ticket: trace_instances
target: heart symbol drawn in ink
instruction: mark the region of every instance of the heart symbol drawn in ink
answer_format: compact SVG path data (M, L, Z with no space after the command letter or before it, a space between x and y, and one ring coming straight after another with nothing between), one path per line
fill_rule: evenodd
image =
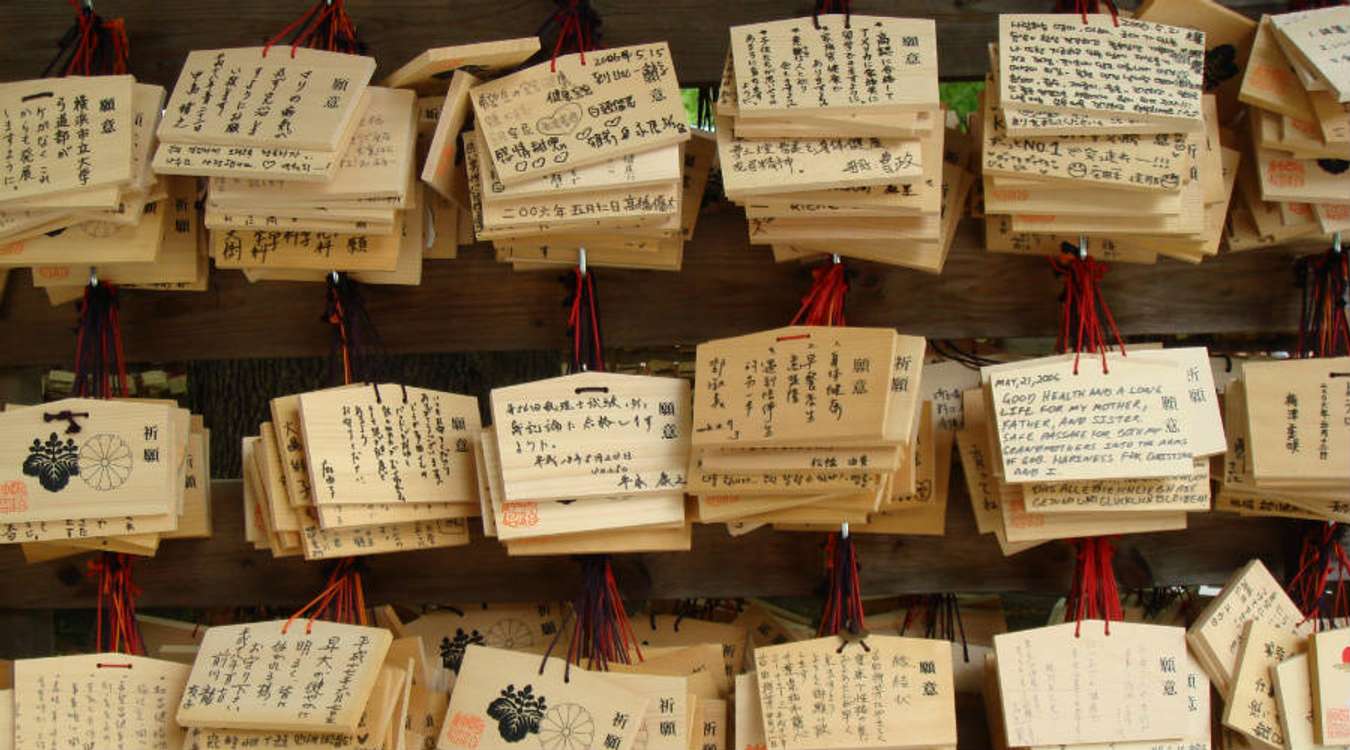
M582 110L579 104L573 103L566 103L552 113L538 119L536 123L536 129L546 135L560 136L572 132L580 122L582 118Z
M605 127L610 128L614 128L619 126L622 120L622 116L618 116L604 121Z

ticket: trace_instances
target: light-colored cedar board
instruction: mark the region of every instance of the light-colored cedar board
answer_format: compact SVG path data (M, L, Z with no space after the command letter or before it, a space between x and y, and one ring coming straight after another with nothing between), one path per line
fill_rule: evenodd
M443 91L445 86L438 85L449 72L461 68L488 70L513 67L523 62L540 49L539 37L523 37L479 42L465 45L435 47L424 51L392 72L381 82L384 86Z
M201 48L184 57L177 65L179 74L166 103L166 114L157 132L162 143L219 145L229 147L293 148L320 151L340 151L349 123L360 115L361 98L375 70L374 58L300 48L282 48L274 55L265 47L241 47L237 48ZM292 105L290 112L268 110L266 114L246 114L242 125L231 132L225 108L210 107L211 77L219 64L221 71L252 68L262 83L281 75L277 96L287 98ZM253 73L241 74L239 83L246 84ZM289 123L289 132L281 137L282 123ZM201 71L195 79L191 71ZM226 85L223 77L217 85ZM249 128L258 125L254 134Z
M669 48L665 41L592 51L589 62L580 54L562 55L470 89L476 125L491 150L490 156L503 182L510 185L542 176L612 159L626 154L688 140L690 127L681 101ZM530 129L520 127L520 122L532 120ZM562 90L564 99L551 98Z

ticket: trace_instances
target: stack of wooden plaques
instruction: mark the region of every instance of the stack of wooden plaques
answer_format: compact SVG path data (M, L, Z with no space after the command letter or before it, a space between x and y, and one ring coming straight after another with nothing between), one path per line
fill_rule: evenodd
M501 540L511 555L689 550L692 536L685 515L685 476L690 444L690 385L685 379L591 372L492 390L493 428L483 431L480 469L490 506L483 509L485 533Z
M949 641L874 635L852 644L833 636L754 649L754 670L736 677L736 739L739 747L759 747L774 750L827 750L831 748L936 750L957 747L956 685L953 673L952 645ZM808 731L795 731L792 727L797 720L812 728Z
M205 224L212 233L219 266L222 251L234 252L247 231L277 232L281 238L304 232L361 236L366 247L359 263L324 267L332 256L296 257L290 260L245 254L241 268L252 279L285 278L279 271L312 270L311 277L332 270L375 271L369 277L357 276L373 283L420 283L424 218L418 184L414 179L416 135L415 98L411 91L368 86L356 129L346 145L331 180L320 183L297 183L274 179L212 177L207 196Z
M987 80L981 119L987 247L994 252L1042 254L1058 252L1062 241L1085 246L1090 256L1151 263L1160 255L1196 263L1219 252L1227 209L1237 171L1239 151L1222 146L1216 98L1201 93L1205 35L1202 31L1105 15L1019 15L1001 15L999 45L991 50L991 73ZM1152 72L1147 77L1136 73L1142 67Z
M389 630L320 620L295 619L213 627L207 629L176 708L168 707L184 737L183 750L206 750L210 748L280 747L347 748L354 750L377 750L406 744L412 691L418 680L420 638L395 639Z
M35 80L0 85L0 127L13 141L3 158L6 177L0 191L0 269L32 266L35 284L52 289L54 303L72 299L90 279L90 266L98 266L104 280L150 288L205 289L206 263L197 237L195 210L196 188L192 181L168 181L156 177L150 165L165 95L162 87L137 83L128 75Z
M1308 738L1313 734L1307 655L1307 637L1314 629L1314 623L1306 619L1260 560L1254 560L1233 575L1219 595L1206 607L1186 633L1192 657L1206 673L1223 701L1222 724L1251 747L1273 750L1316 747Z
M414 177L415 97L411 92L369 87L376 61L368 57L304 49L269 53L264 47L196 51L188 55L159 128L160 143L152 164L158 173L211 177L205 221L210 233L209 250L218 268L244 269L253 278L315 278L330 271L358 271L385 274L369 280L390 283L418 283L421 266L421 213L403 210L417 206Z
M687 750L691 747L727 750L727 702L715 694L705 700L709 675L670 672L623 673L619 670L591 671L568 665L563 659L476 645L467 645L435 747L451 750L512 750L526 743L565 750L601 747L611 750L635 750L644 747L660 750Z
M939 272L956 216L946 209L960 204L969 179L942 166L944 124L938 101L936 32L933 20L865 16L823 15L733 27L717 108L718 150L727 197L746 207L751 244L772 244L779 259L831 252Z
M108 223L88 222L70 228L57 236L45 236L26 241L29 246L55 246L59 239L71 244L78 236L81 250L69 256L82 262L34 266L32 274L34 286L45 289L53 305L81 299L87 284L93 279L131 289L178 291L203 291L207 288L209 269L206 234L200 221L197 180L189 177L169 176L159 179L166 190L166 198L146 205L141 222L134 226L114 226ZM146 261L104 262L102 258L130 257L137 254L149 257Z
M473 243L468 186L462 153L458 147L460 136L470 113L468 89L480 81L515 68L540 51L538 36L428 49L389 75L383 82L386 87L411 89L418 94L419 124L418 155L421 166L420 180L432 190L423 192L428 204L428 223L435 237L429 237L425 258L455 258L458 245Z
M0 745L9 748L78 747L134 747L162 749L183 748L184 732L174 715L187 683L191 668L185 664L118 653L96 653L18 660L13 663L13 682L0 692Z
M687 750L695 740L710 750L725 750L727 706L735 676L743 671L753 624L785 640L791 638L759 608L752 606L729 622L732 613L717 621L653 612L631 617L632 636L640 643L641 659L633 649L630 664L612 663L607 674L595 673L627 689L651 697L639 733L653 750ZM535 682L544 654L567 654L573 633L569 624L574 614L570 605L553 602L496 604L475 602L456 607L448 605L393 628L404 637L416 637L426 645L428 669L454 694L478 691L486 673L498 682L520 665L529 664L521 655L533 658L534 675L529 682L538 691L554 689ZM445 703L433 722L425 725L433 739L444 729ZM563 700L562 692L548 692L548 701ZM558 662L549 660L545 675Z
M715 140L710 133L692 129L690 140L681 145L680 225L678 239L670 237L655 240L639 237L624 241L622 246L603 240L598 244L586 243L565 239L560 244L547 238L547 242L506 240L493 241L496 257L500 262L509 262L516 271L555 270L560 267L576 266L582 262L582 249L586 249L586 263L596 266L648 270L679 271L682 267L684 243L693 239L709 178L717 157ZM470 221L475 221L482 213L476 209L470 214ZM471 192L475 200L482 192Z
M732 533L744 533L768 524L783 530L838 530L843 522L856 532L942 534L946 508L933 491L939 465L931 406L920 400L924 361L924 339L881 328L835 327L787 327L699 345L697 355L692 452L689 457L689 493L697 497L700 522L729 524Z
M1344 492L1350 477L1350 358L1308 359L1246 363L1239 378L1228 385L1225 395L1228 447L1217 507L1246 515L1285 517L1350 522L1350 500Z
M71 398L36 406L8 406L0 416L7 439L8 470L0 479L0 503L5 521L0 526L0 543L21 543L26 558L35 562L97 550L154 556L162 539L207 537L211 534L208 455L209 437L201 419L170 401L130 399L106 400Z
M465 518L480 514L473 451L481 428L476 398L387 383L356 385L276 398L271 401L272 420L260 425L260 435L243 439L244 499L247 538L257 549L270 549L275 556L301 555L312 560L464 545L470 541Z
M1248 105L1251 157L1245 161L1239 183L1242 200L1233 210L1230 245L1236 250L1263 247L1298 239L1312 239L1350 228L1350 105L1330 82L1337 80L1345 87L1344 62L1339 62L1342 78L1336 79L1335 63L1325 43L1344 35L1346 8L1330 9L1265 17L1258 28L1239 96Z
M1196 748L1211 746L1210 681L1187 648L1185 629L1166 625L1121 622L1081 621L993 636L994 653L986 656L984 668L984 695L994 747L1117 747ZM1130 704L1132 712L1107 709Z
M1227 446L1207 352L1204 348L1136 349L1127 355L1060 355L982 368L982 389L967 394L965 431L958 439L981 531L996 533L1007 554L1047 540L1184 529L1188 513L1210 510L1210 457L1224 453Z
M485 83L462 71L457 71L446 100L466 92L474 114L474 128L460 134L475 238L493 242L500 260L524 266L576 264L583 247L591 264L675 270L681 265L685 229L693 230L685 205L701 201L702 184L686 186L682 145L691 138L669 48L664 42L564 56Z

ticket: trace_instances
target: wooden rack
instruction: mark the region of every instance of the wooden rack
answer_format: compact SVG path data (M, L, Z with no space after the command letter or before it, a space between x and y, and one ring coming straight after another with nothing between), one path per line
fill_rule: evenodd
M810 279L798 264L773 265L767 247L749 247L741 211L722 207L702 216L681 273L599 270L610 347L682 345L779 325L790 317ZM850 322L941 338L1053 336L1058 285L1044 259L990 254L982 249L982 225L965 220L941 276L859 262L850 298ZM460 260L428 262L422 286L372 288L368 305L391 352L471 351L556 348L560 343L560 273L514 273L483 246L462 250ZM316 285L248 284L238 272L215 272L206 293L137 292L125 295L122 312L127 357L134 362L301 356L326 354L330 333L315 313L322 293ZM1103 286L1125 334L1279 334L1294 331L1299 321L1292 255L1320 248L1304 247L1221 256L1194 267L1165 259L1154 266L1116 265ZM961 477L955 476L946 537L860 537L865 592L878 595L926 591L1065 591L1073 568L1069 546L1056 542L1003 559L992 537L976 535ZM323 566L252 551L243 540L239 482L214 484L215 537L206 541L165 541L156 560L139 567L144 606L294 605L307 599L321 582ZM758 532L738 540L711 526L696 529L693 553L621 556L617 573L629 597L813 595L818 583L819 535ZM573 589L576 566L559 558L508 558L500 545L477 538L469 547L370 558L369 599L405 603L558 598ZM311 0L99 0L99 12L127 19L133 73L141 80L171 87L188 50L259 44L302 12ZM1124 537L1116 560L1122 587L1222 582L1239 564L1256 555L1279 571L1296 541L1286 522L1199 513L1187 531ZM595 0L607 46L668 39L684 85L718 80L731 25L811 12L810 0ZM555 5L548 0L349 0L349 11L382 66L375 80L428 47L533 34ZM28 566L12 545L0 547L0 655L39 652L51 644L39 635L52 609L91 607L95 593L79 558ZM983 76L999 13L1047 10L1049 0L855 0L853 12L937 18L942 77L976 79ZM55 307L18 272L0 309L0 367L69 365L74 317L70 306ZM55 0L0 2L0 81L39 75L73 17L67 4ZM1227 4L1251 15L1283 9L1284 3L1229 0Z

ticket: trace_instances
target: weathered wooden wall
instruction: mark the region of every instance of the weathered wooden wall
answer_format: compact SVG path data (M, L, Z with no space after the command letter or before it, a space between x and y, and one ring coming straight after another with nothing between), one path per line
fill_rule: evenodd
M799 263L773 264L768 248L748 246L744 216L738 209L704 214L686 251L683 272L598 270L607 347L692 346L709 339L784 325L792 317L811 278ZM993 254L982 250L982 224L964 221L942 275L858 262L848 304L850 325L890 325L908 333L944 338L1054 336L1059 285L1044 258ZM365 299L389 352L560 349L563 342L562 271L520 273L492 260L491 251L485 246L462 251L458 260L427 262L421 287L372 287ZM331 333L321 318L325 294L318 284L273 283L249 284L239 272L214 272L210 290L203 293L127 292L121 316L128 359L139 362L326 355ZM1114 265L1102 286L1122 331L1127 334L1278 333L1297 330L1298 292L1294 285L1293 248L1222 256L1194 266L1166 259L1153 266ZM67 363L73 355L73 306L51 307L44 292L32 288L26 271L13 277L0 312L0 366Z
M962 478L954 476L945 537L856 536L862 568L861 590L873 596L944 591L1062 593L1068 589L1074 566L1070 546L1053 542L1007 559L1002 556L992 536L978 536ZM136 583L143 588L142 607L205 607L229 605L297 606L322 588L325 566L293 558L278 560L254 550L244 541L240 482L222 481L213 483L214 538L163 542L155 559L137 567ZM822 576L821 534L758 532L732 539L721 526L696 526L693 552L623 555L615 557L616 575L628 599L660 598L817 595ZM476 534L468 547L367 557L365 581L368 601L410 604L477 601L531 601L569 598L576 592L578 566L567 557L510 558L501 544ZM1279 576L1298 541L1288 522L1237 518L1227 513L1192 514L1187 531L1123 536L1118 541L1115 565L1122 591L1155 585L1222 584L1232 571L1253 557L1262 557ZM0 547L0 606L13 609L93 607L96 593L80 558L26 566L17 547Z

